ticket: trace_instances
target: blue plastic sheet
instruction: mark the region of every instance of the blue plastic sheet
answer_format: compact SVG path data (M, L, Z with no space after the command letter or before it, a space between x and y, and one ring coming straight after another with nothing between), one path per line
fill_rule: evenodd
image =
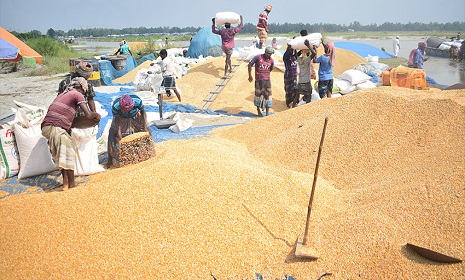
M362 43L350 42L336 42L334 43L335 47L344 49L352 51L364 58L370 56L376 56L379 58L393 58L393 55L392 55L373 46L366 44Z
M126 65L123 69L119 70L115 69L112 64L110 60L99 60L99 66L101 79L104 83L105 85L109 86L128 85L132 85L132 83L127 84L123 84L113 83L114 78L115 79L123 76L137 67L137 64L133 56L128 56L126 59Z
M222 46L221 36L216 34L212 33L211 27L206 27L200 30L199 30L190 43L186 56L192 58L198 58L202 55L203 57L207 57L209 55L216 57L222 55L221 44Z

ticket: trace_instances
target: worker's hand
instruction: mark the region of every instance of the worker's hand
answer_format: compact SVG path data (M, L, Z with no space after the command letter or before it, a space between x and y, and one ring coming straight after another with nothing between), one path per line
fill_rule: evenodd
M253 77L251 76L249 76L248 81L251 82L253 81Z
M311 46L310 48L310 43L308 39L307 38L304 42L305 46L307 46L310 50Z
M97 121L99 121L101 119L101 115L99 113L93 112L92 111L93 115L92 113L92 118L96 120Z
M212 18L212 23L215 24L215 18Z
M429 58L430 57L426 57L424 60L425 63Z

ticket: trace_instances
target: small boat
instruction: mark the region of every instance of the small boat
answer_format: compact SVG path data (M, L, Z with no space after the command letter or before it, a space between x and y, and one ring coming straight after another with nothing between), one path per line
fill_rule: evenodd
M449 58L450 56L449 50L442 50L437 48L427 47L426 46L425 53L426 55L431 56L440 57Z
M450 56L450 49L452 45L456 45L459 49L461 45L463 41L464 40L454 40L446 41L438 37L434 36L431 36L426 39L427 46L425 50L425 54L430 56L441 57L449 58Z

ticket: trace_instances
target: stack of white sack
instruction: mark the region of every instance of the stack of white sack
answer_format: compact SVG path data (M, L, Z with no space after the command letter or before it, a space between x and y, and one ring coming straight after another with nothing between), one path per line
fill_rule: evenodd
M361 90L369 88L373 88L377 86L372 82L370 80L372 77L359 70L354 69L350 69L345 71L336 79L335 84L339 89L341 94L347 94L356 90Z

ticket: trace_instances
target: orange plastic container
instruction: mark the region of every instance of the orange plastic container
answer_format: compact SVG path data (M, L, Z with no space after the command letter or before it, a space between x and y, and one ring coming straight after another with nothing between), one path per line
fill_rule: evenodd
M382 73L382 85L385 86L389 86L391 85L390 80L390 71L388 70L384 70Z
M399 67L391 69L390 74L390 82L391 86L395 86L409 88L417 90L427 89L426 84L426 77L425 73L423 69L412 68L406 67Z

